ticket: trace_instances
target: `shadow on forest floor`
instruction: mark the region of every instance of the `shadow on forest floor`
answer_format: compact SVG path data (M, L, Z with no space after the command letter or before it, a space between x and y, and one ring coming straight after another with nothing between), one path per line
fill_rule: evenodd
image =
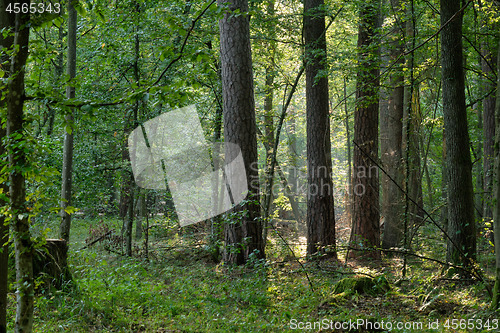
M345 266L340 252L340 261L303 260L303 236L283 233L289 244L284 246L282 239L271 233L268 245L268 259L264 261L257 260L244 267L230 267L214 262L199 229L191 233L151 234L147 260L141 243L136 243L136 257L129 258L107 251L100 245L82 249L87 232L77 233L69 255L75 286L65 291L39 290L35 303L35 331L47 332L295 332L302 329L306 332L470 332L494 332L498 326L498 313L488 311L489 299L483 283L469 283L443 277L439 265L416 258L407 259L407 277L401 277L402 258L384 258L380 261L362 262L351 261ZM390 283L391 289L378 295L351 292L331 303L333 287L342 277L383 277ZM14 312L14 298L11 293L9 311L11 317ZM300 263L290 255L290 248L295 251Z

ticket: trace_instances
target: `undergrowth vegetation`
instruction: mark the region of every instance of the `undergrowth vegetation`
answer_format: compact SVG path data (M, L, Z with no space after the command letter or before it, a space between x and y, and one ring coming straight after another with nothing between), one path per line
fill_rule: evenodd
M186 230L178 229L161 220L151 221L147 258L143 241L136 242L134 256L130 258L117 254L120 250L100 241L88 247L88 239L97 228L119 230L121 221L115 219L79 220L75 223L69 261L73 279L60 290L39 287L35 301L35 332L292 332L302 328L309 332L364 332L377 323L404 323L406 328L391 330L399 332L444 331L462 332L477 331L492 332L498 313L488 311L489 298L484 283L464 281L447 277L439 264L408 257L406 278L401 275L403 260L397 257L386 257L380 262L345 262L343 256L338 261L304 260L303 240L296 233L273 229L267 246L268 260L254 260L242 267L229 267L214 261L205 241L207 236L195 228ZM343 279L343 285L363 283L363 288L340 290L337 283ZM440 247L422 249L430 256L439 253ZM10 294L9 315L14 316L14 295ZM474 323L475 329L460 328L459 322ZM437 320L440 326L438 330L425 329ZM453 318L459 320L455 329L451 326ZM364 290L366 282L374 291ZM487 325L478 330L478 321ZM492 260L487 252L483 260ZM277 237L278 230L284 237ZM350 281L360 277L358 282Z

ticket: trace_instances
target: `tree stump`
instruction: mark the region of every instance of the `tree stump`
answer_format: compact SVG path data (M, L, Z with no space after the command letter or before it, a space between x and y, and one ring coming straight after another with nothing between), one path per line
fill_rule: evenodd
M66 241L62 239L46 239L46 244L41 248L36 250L33 262L33 269L34 279L42 279L41 287L45 289L52 286L58 289L62 289L65 283L71 280L71 276L67 264L67 255L68 247Z

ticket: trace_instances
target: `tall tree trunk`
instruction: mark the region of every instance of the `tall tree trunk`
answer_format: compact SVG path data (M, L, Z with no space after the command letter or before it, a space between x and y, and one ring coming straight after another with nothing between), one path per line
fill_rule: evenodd
M419 91L419 85L412 81L409 86L404 88L404 100L403 135L404 149L407 153L406 160L408 164L406 177L408 178L407 188L406 190L410 198L418 204L408 202L407 227L416 226L420 225L424 217L423 208L422 172L421 159L421 122L422 117L420 108Z
M492 310L496 310L499 306L500 300L500 88L500 75L498 75L496 96L495 117L496 128L495 139L495 148L494 155L495 153L494 166L495 177L494 192L495 203L494 210L494 232L495 248L496 270L496 280L493 292L493 297L491 305ZM497 61L498 59L497 68L500 68L500 42L499 40L498 54Z
M298 160L297 143L296 124L294 107L290 106L290 118L287 124L287 134L289 138L288 143L288 154L289 158L288 165L289 165L288 170L289 176L288 181L290 185L291 193L294 198L297 194L298 180Z
M0 217L0 333L7 333L7 304L8 282L8 264L9 248L8 244L9 236L9 225L3 213ZM13 45L14 39L12 34L15 26L15 16L10 14L5 11L7 2L3 1L0 4L0 30L9 31L8 35L0 34L0 48L7 50L11 50ZM7 151L4 142L6 132L2 125L0 128L0 156L3 156ZM0 97L0 108L1 118L5 119L5 110L6 104L4 99ZM5 194L9 192L9 187L7 181L0 183L0 191ZM0 64L9 64L9 58L4 52L0 58ZM8 79L10 70L9 66L3 67L5 72L4 79ZM7 88L4 83L0 83L0 90L3 91ZM4 206L8 203L0 198L0 206Z
M351 133L350 129L349 118L347 90L347 81L345 76L343 82L343 91L345 119L346 139L347 160L348 170L347 180L346 211L347 220L352 222L352 210L353 204L352 200L353 198L352 175L352 160L351 137Z
M214 175L212 178L212 200L213 206L212 208L214 217L211 218L210 225L210 231L209 246L212 252L212 256L215 261L220 261L220 244L223 240L222 220L220 215L215 215L220 212L219 203L221 199L219 191L220 186L219 181L220 166L218 157L213 159ZM214 156L219 156L221 147L219 143L221 139L222 131L222 124L223 110L220 91L213 91L216 96L217 104L215 115L213 140L214 144ZM220 75L220 68L216 63L218 75Z
M391 94L389 98L386 122L387 130L387 136L385 142L381 139L381 158L388 174L392 180L384 174L382 175L383 187L383 197L382 214L385 218L384 231L382 242L382 248L386 249L399 246L401 242L403 234L403 208L404 198L403 194L398 187L403 185L402 150L403 128L404 98L404 82L403 65L404 61L403 54L404 50L403 37L403 24L402 20L404 13L401 0L391 0L391 6L394 10L395 19L390 38L390 58L391 64L395 64L390 79ZM383 119L380 125L382 126Z
M380 226L378 169L374 162L378 157L378 134L379 112L378 108L379 102L378 96L379 80L379 56L376 30L379 18L379 0L370 0L360 3L359 19L360 17L358 36L358 68L356 92L356 102L354 132L354 140L355 144L354 155L353 194L353 216L350 245L354 250L349 251L349 257L357 257L364 256L379 259L381 251L374 249L380 247ZM364 248L370 248L370 251L364 251Z
M259 185L257 163L258 157L257 152L256 129L252 63L249 26L248 5L248 0L218 0L219 7L228 9L219 23L220 33L224 123L225 142L234 143L240 147L245 167L248 192L245 202L235 207L232 212L243 212L238 219L225 224L225 240L226 246L224 262L231 264L244 264L249 258L250 254L255 253L257 258L265 258L259 203ZM226 146L226 159L231 160L236 153ZM235 16L235 11L242 13Z
M73 142L75 126L73 124L73 109L69 114L64 118L67 124L67 128L65 132L63 155L62 180L61 199L61 211L60 238L64 239L69 245L70 230L71 226L71 216L65 209L71 205L72 189L72 175L73 153ZM68 43L67 66L67 75L70 80L76 78L76 43L77 21L77 13L73 5L73 1L68 1ZM75 98L75 87L70 83L66 88L66 97L69 99Z
M15 255L16 260L17 300L15 327L15 332L31 332L33 323L33 294L34 290L33 271L33 245L31 239L30 228L25 199L26 194L24 170L28 167L27 157L23 149L13 149L26 144L23 128L24 124L24 114L23 109L25 96L24 81L26 60L28 56L29 36L29 13L21 13L15 15L15 27L14 48L18 49L11 60L10 79L8 85L7 114L7 130L10 172L9 178L10 184L10 206L14 229ZM30 1L21 1L21 3L29 7Z
M275 28L273 24L273 20L275 12L275 0L269 0L267 6L267 15L271 23L266 28L268 36L270 39L266 49L269 53L265 70L265 88L264 111L264 137L263 139L267 145L268 149L266 149L266 178L265 180L266 188L263 200L264 213L265 213L264 219L263 240L265 245L267 240L268 224L268 215L270 214L272 206L274 193L272 184L275 183L269 178L274 177L274 170L271 172L273 166L272 157L273 159L274 135L274 112L273 107L274 93L275 65L274 66L276 44L275 39Z
M126 252L126 256L132 256L132 233L134 217L135 213L134 206L134 191L135 183L133 174L127 170L128 184L128 194L129 198L128 207L128 212L126 222L125 230ZM140 87L140 71L139 67L140 49L139 27L136 25L136 32L134 40L134 60L133 67L134 79L137 86ZM133 128L135 128L139 125L138 122L138 116L140 103L137 99L133 106ZM136 15L140 15L140 6L138 2L134 2Z
M7 304L8 282L8 266L9 248L8 244L9 236L9 225L2 214L0 217L0 333L7 333ZM2 143L6 134L5 129L0 128L0 155L4 155L6 151L5 147ZM0 190L4 193L8 193L9 189L6 182L2 182L0 185ZM0 198L0 206L4 206L8 203ZM0 110L4 107L3 102L0 102ZM3 109L2 112L2 118L3 116ZM4 46L3 42L1 45Z
M494 95L487 97L482 101L483 129L483 172L484 178L483 183L484 189L483 202L484 202L482 214L485 222L491 223L493 215L492 209L493 205L493 198L492 194L493 188L493 164L495 129L495 107L496 99ZM494 78L493 79L494 68L489 67L496 62L489 49L488 45L485 41L482 46L482 51L483 57L481 63L482 72L490 80L486 80L481 86L481 90L483 93L487 93L496 88L493 82Z
M138 214L139 218L136 219L136 229L135 236L136 240L140 240L142 238L143 228L143 222L145 221L147 212L146 200L146 196L147 194L146 189L142 189L144 190L138 190L138 196L137 198L138 202L137 207L138 205Z
M54 81L53 85L54 89L58 89L61 77L63 73L64 67L64 50L65 46L63 41L65 32L62 23L58 29L58 54L55 62L54 63ZM46 133L49 137L53 134L54 122L56 114L56 109L52 107L48 111L48 124Z
M327 57L324 0L304 0L304 30L305 52L306 90L307 135L307 164L308 182L307 205L307 254L312 255L318 253L336 258L334 200L331 173L332 169L330 132L328 79L325 73L327 69Z
M476 255L476 231L474 217L472 176L472 166L470 152L465 96L465 90L463 66L462 29L462 13L459 13L460 7L460 0L441 0L441 25L445 27L441 31L441 57L443 88L443 106L445 134L446 139L448 183L448 216L449 220L448 233L451 239L447 245L447 260L457 265L470 266Z

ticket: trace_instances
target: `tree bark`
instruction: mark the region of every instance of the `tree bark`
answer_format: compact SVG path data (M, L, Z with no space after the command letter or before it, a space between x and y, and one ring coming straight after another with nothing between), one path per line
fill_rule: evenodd
M496 96L495 113L496 132L495 135L495 150L494 169L495 175L494 194L495 202L493 219L494 227L495 254L496 264L496 280L493 292L493 296L491 305L491 309L494 310L498 309L500 301L500 88L500 75L498 75ZM497 60L498 60L497 68L500 68L500 41L499 43Z
M16 288L17 302L15 325L15 332L31 332L33 323L33 293L34 289L33 276L33 245L31 239L30 228L25 199L26 194L24 170L29 167L25 150L13 148L27 144L23 129L24 123L24 114L23 109L25 96L24 81L26 60L28 56L29 36L29 13L20 13L15 15L15 28L14 47L18 49L11 60L10 77L8 85L7 110L7 130L10 173L9 178L10 184L9 188L10 194L10 211L13 219L17 286ZM20 1L29 7L30 1Z
M0 217L0 333L7 333L7 304L8 282L8 264L9 248L8 244L9 236L9 224L5 219L3 213ZM7 3L5 0L0 3L0 30L9 31L9 35L0 34L0 48L11 51L14 41L12 33L15 26L15 16L10 14L5 11ZM3 156L7 151L4 142L6 130L0 125L0 156ZM0 183L0 190L5 196L9 191L9 187L7 181ZM0 106L1 118L5 118L4 108L6 107L5 99L0 98ZM0 64L9 64L9 57L4 54L0 58ZM5 66L5 70L4 79L8 79L10 70L9 66ZM0 206L5 206L8 202L0 198ZM6 88L4 83L0 83L1 92Z
M403 156L402 151L403 129L404 99L404 85L403 62L404 64L403 24L402 20L404 13L401 0L391 0L391 6L394 10L394 25L391 32L389 50L391 64L395 64L390 79L391 94L389 98L386 122L387 129L386 136L386 140L381 140L381 157L383 164L392 180L384 174L382 176L383 188L383 197L382 214L385 218L384 231L382 242L382 248L387 249L400 246L403 234L403 210L404 198L403 194L398 187L403 185Z
M265 258L259 203L259 185L257 163L258 157L257 152L255 112L252 63L249 26L248 5L248 0L218 0L219 6L227 9L219 23L220 33L224 123L225 141L236 144L240 147L244 163L248 188L248 194L244 202L233 209L233 212L241 212L241 217L225 224L225 240L226 246L224 259L227 264L244 264L253 252L257 258ZM226 148L226 159L232 160L234 152ZM239 11L240 15L234 15L235 11Z
M355 145L353 163L354 161L353 188L353 216L350 245L354 250L349 251L349 257L368 257L376 259L380 258L380 251L373 248L380 247L380 225L378 168L374 162L378 157L378 138L379 112L378 108L379 102L378 94L379 82L379 60L378 43L376 31L379 19L379 0L370 0L360 3L358 41L358 68L356 92L356 102L354 132L354 139ZM363 251L368 247L370 251Z
M273 164L274 128L274 114L273 110L275 69L274 67L276 43L275 40L275 28L271 19L274 18L275 10L275 0L269 0L267 4L267 15L271 23L266 27L267 33L270 39L266 46L269 53L265 70L265 88L264 111L264 134L263 141L267 144L266 153L266 168L265 172L266 176L265 182L266 186L263 202L264 212L264 219L263 239L264 243L266 245L268 229L268 218L272 207L274 194L272 185L275 181L269 179L275 175L271 170Z
M445 27L441 31L441 56L443 91L443 108L447 155L448 189L448 234L451 238L447 245L447 260L457 265L470 266L476 255L476 231L474 217L472 176L472 165L471 161L465 97L465 89L463 65L462 30L462 13L459 13L460 7L460 0L441 0L441 25Z
M71 215L66 211L67 207L71 205L72 189L72 180L73 148L74 131L73 118L73 108L65 118L67 125L65 133L63 153L62 181L61 196L61 211L60 238L65 240L69 246L69 241L71 225ZM67 74L70 80L76 78L76 43L77 21L77 12L70 0L68 3L68 35ZM75 98L75 87L70 83L66 88L66 97L69 99Z
M487 97L482 101L483 114L483 173L484 177L483 184L484 188L483 203L483 218L485 222L491 222L493 214L492 210L493 204L492 192L493 190L493 165L495 130L495 109L496 99L494 95ZM481 66L483 74L493 80L492 77L495 69L490 67L490 65L495 63L494 58L489 50L487 42L484 42L482 49L483 57L481 62ZM495 84L489 80L487 80L481 85L481 90L483 93L487 93L495 88ZM489 60L488 63L485 59Z
M307 254L310 256L317 253L336 258L334 201L333 194L333 185L331 175L332 168L330 132L328 79L325 73L327 69L327 59L324 0L304 0L304 29L305 51L307 135L307 170L308 176L307 211Z

